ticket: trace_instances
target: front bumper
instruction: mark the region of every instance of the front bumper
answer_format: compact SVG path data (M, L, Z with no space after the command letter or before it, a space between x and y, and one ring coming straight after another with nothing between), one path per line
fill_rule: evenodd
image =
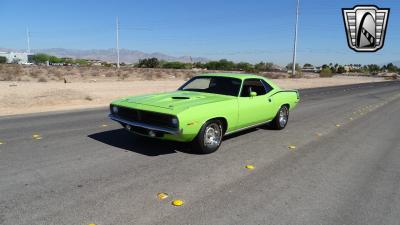
M118 116L111 114L107 115L110 119L118 122L125 125L129 125L133 127L138 127L154 131L156 131L172 135L178 135L182 134L182 129L176 128L177 129L163 127L151 125L149 124L139 122L129 121Z

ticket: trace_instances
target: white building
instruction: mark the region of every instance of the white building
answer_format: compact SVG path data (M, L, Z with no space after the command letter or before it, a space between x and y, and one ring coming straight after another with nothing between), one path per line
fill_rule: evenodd
M29 63L30 61L30 57L34 54L29 53L25 53L9 52L0 52L0 56L2 56L6 58L7 59L7 63L24 64Z

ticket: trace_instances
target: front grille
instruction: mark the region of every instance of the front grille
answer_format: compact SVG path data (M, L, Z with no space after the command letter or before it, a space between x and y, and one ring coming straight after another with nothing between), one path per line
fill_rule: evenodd
M111 105L110 108L111 113L118 116L123 119L130 121L137 122L139 122L151 125L164 127L177 128L171 123L173 117L174 119L174 116L166 114L152 112L141 110L123 107L118 106L118 113L114 113L112 110L113 105Z

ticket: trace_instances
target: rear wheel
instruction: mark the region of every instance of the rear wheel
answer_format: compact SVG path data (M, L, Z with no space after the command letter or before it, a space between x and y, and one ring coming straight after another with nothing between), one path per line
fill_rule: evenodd
M223 133L223 127L221 121L217 120L208 120L202 127L199 132L199 133L193 141L193 145L199 153L204 154L206 154L214 152L218 149L222 141Z
M281 130L285 128L287 124L289 117L289 111L288 106L284 105L282 105L277 114L273 120L271 124L274 129Z

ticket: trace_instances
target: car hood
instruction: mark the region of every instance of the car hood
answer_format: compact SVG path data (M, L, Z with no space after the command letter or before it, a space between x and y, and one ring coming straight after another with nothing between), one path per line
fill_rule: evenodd
M150 106L173 110L182 110L191 107L210 103L223 101L225 100L229 100L233 98L232 96L228 96L216 94L198 92L188 91L177 91L173 92L163 93L158 94L154 94L139 96L128 97L123 100L124 103L127 104L131 103Z

